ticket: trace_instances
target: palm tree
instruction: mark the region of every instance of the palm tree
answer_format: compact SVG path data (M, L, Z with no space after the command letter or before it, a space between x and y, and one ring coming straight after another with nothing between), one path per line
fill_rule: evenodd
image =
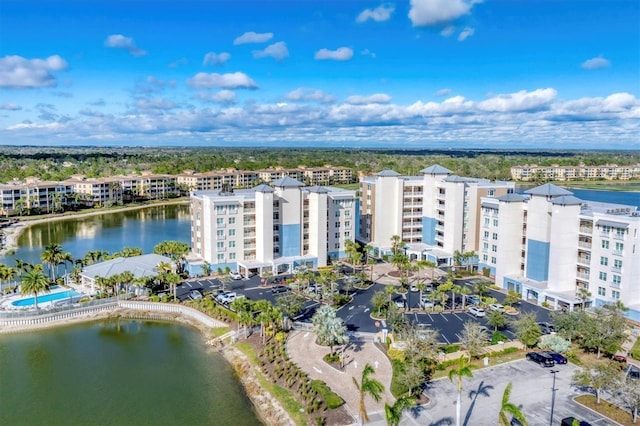
M405 396L396 400L396 402L392 405L385 403L385 416L388 426L398 426L402 418L402 415L404 411L412 407L415 403L415 398L411 396Z
M526 419L520 408L514 404L509 400L512 388L512 382L509 382L507 386L504 391L501 403L501 408L499 413L498 426L508 426L512 423L507 417L507 413L518 420L523 426L528 426Z
M375 371L371 365L367 363L363 369L360 382L354 377L352 377L354 385L355 385L359 393L359 407L360 423L362 424L369 421L369 419L365 404L365 397L368 395L377 402L379 401L384 390L383 384L379 381L370 377Z
M41 268L36 267L23 274L21 278L21 294L34 294L35 303L36 311L38 308L37 295L48 290L49 286L49 280L47 276L46 276Z
M457 380L457 389L456 412L456 426L460 426L461 408L462 382L463 377L473 377L472 372L466 361L464 356L462 354L458 360L457 368L455 367L450 370L448 375L450 380L453 384L454 378L455 376Z
M321 344L330 346L330 351L333 355L333 349L335 345L339 345L346 344L349 339L347 335L347 329L343 320L336 315L336 310L327 305L320 306L312 318L312 323L314 326L318 341Z
M49 271L51 279L55 282L56 278L56 269L57 265L61 263L61 259L64 253L60 244L52 243L54 244L47 245L44 250L41 254L41 260L49 265Z

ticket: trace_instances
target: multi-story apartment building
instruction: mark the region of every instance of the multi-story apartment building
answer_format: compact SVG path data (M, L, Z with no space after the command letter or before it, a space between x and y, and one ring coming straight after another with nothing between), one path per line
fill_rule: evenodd
M4 185L0 185L0 192L2 195L2 206L0 210L1 214L7 216L17 214L22 214L23 212L36 209L41 212L48 213L60 208L65 200L72 192L72 187L62 182L42 181L34 177L28 177L24 181L14 180Z
M479 246L479 228L478 226L481 197L496 197L513 192L514 187L513 183L457 176L447 169L437 164L421 170L422 176L403 176L394 171L386 170L360 180L360 228L358 239L363 243L370 245L380 253L389 253L393 236L400 236L405 245L406 252L412 259L429 260L439 265L451 265L456 251L463 253L476 252Z
M329 260L345 257L345 242L355 239L357 219L356 196L354 191L315 186L309 187L288 176L272 181L272 186L262 184L250 189L242 189L225 192L220 190L191 192L191 237L192 253L189 261L192 272L206 261L213 269L230 267L230 269L261 274L267 272L275 274L293 270L294 266L304 265L310 267L326 266Z
M569 191L550 184L545 184L519 194L509 194L495 198L483 197L481 204L482 245L479 252L479 268L494 276L497 286L518 292L523 298L540 304L545 303L557 309L572 309L577 305L593 303L597 306L620 301L630 308L629 317L640 321L640 212L633 206L579 200Z
M533 165L517 166L511 167L511 175L514 180L521 181L550 180L560 181L577 180L596 180L600 179L611 180L627 180L640 178L640 164L627 166L610 165L590 166L583 165L575 166L562 166L558 165L544 166Z

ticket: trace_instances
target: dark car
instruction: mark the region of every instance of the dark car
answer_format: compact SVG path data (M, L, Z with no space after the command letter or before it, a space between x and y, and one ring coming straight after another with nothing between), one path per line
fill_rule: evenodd
M554 359L544 353L540 352L530 352L526 354L526 359L537 363L543 367L553 367L555 364Z
M274 293L281 293L289 291L290 289L288 286L284 285L276 285L271 288L271 292Z
M564 356L556 352L544 351L546 352L540 352L549 356L554 360L555 364L567 364L567 358Z
M543 334L554 334L556 331L554 325L551 324L547 322L538 322L538 326L539 326L542 333Z
M612 356L612 361L613 361L624 364L628 361L627 360L626 356L618 354Z
M583 421L579 420L574 417L565 417L567 418L563 418L561 422L561 426L573 426L576 421L579 426L591 426L591 424L585 421Z

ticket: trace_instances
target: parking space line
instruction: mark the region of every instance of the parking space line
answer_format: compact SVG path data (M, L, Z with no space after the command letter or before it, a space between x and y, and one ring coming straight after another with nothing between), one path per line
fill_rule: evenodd
M191 289L192 287L191 283L186 283L186 285L188 285Z
M447 322L449 321L445 315L441 313L440 312L440 316Z
M444 334L440 333L440 336L445 340L447 344L451 344L451 343Z
M453 317L454 316L462 322L465 321L455 313L453 313Z

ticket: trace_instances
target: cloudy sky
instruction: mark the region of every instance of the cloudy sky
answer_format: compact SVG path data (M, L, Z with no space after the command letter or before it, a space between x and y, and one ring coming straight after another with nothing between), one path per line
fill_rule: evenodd
M0 144L66 145L327 146L434 148L640 148L640 2L633 0L416 0L391 2L334 0L198 0L113 1L3 0L0 10Z

